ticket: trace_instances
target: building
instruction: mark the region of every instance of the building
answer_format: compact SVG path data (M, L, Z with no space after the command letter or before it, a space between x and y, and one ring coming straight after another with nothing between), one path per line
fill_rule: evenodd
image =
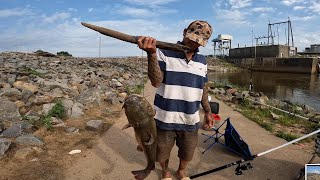
M283 45L268 45L266 46L262 46L246 47L236 48L230 49L229 54L229 58L233 58L231 59L238 58L249 58L268 57L287 58L290 56L296 55L296 48Z

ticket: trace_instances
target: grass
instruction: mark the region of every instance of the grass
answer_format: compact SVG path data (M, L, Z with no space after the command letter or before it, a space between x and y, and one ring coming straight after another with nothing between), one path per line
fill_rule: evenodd
M43 76L43 74L38 72L37 71L33 69L28 67L26 70L27 72L33 75L41 77Z
M276 136L286 140L287 141L291 141L295 139L299 138L299 136L293 134L287 133L280 131L276 133Z
M66 112L65 113L65 108L62 103L60 99L59 102L58 100L54 106L53 106L51 110L49 110L48 114L42 118L42 120L43 124L48 128L46 129L51 129L52 127L52 122L51 118L54 117L60 118L61 119L65 118Z

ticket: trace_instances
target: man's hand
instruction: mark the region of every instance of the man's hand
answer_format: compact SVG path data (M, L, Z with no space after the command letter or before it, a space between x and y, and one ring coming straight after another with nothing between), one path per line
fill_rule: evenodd
M213 123L213 119L211 113L207 112L206 114L205 112L204 119L204 129L211 129L212 128L214 124Z
M149 54L155 54L156 52L156 39L155 39L151 37L139 36L137 41L138 43L138 47L143 50L147 52Z

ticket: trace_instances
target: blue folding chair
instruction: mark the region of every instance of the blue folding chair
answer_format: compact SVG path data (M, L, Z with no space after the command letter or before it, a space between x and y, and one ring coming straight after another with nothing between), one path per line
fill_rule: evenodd
M240 155L245 158L247 157L251 157L252 155L248 146L246 142L241 138L239 134L233 126L230 121L230 118L227 118L219 127L215 129L213 127L214 133L215 134L211 135L210 135L202 133L202 135L206 136L207 138L204 142L205 144L208 140L213 139L213 142L201 153L203 154L215 144L219 144L225 147L235 153ZM223 134L219 132L220 128L226 123L227 123L226 128L224 134ZM226 143L222 143L220 140L221 137L224 137Z

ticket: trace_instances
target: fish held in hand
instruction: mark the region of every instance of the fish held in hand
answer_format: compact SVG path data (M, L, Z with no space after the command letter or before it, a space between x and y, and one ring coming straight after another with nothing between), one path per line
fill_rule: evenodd
M155 112L149 102L143 97L137 94L133 94L128 96L125 100L123 107L129 123L122 128L125 129L131 127L133 127L135 134L136 139L139 145L137 149L143 151L146 157L147 161L147 167L142 170L132 171L132 174L136 177L134 178L140 180L144 179L149 175L151 171L155 169L156 154L157 142L157 133L155 119L154 121Z

